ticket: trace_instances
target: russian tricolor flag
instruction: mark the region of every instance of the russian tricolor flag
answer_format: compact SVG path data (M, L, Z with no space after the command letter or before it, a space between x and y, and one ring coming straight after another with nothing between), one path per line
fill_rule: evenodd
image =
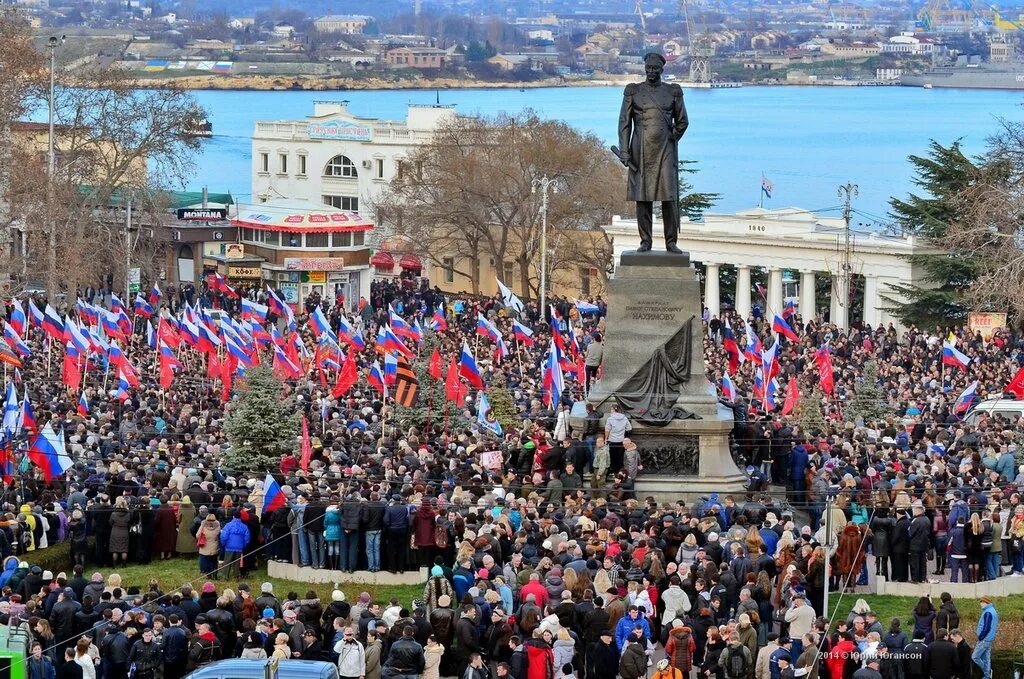
M479 389L483 389L483 384L482 377L474 357L468 343L464 341L463 347L460 355L459 366L459 374L468 381L470 385Z
M149 304L156 308L161 297L161 292L156 282L155 281L153 287L151 290L149 296Z
M477 334L490 338L496 342L500 336L500 333L494 324L480 313L478 311L477 326Z
M763 349L761 341L754 331L751 323L745 323L746 345L744 349L744 354L749 361L756 362L760 360Z
M45 333L55 340L64 342L64 324L59 315L51 305L47 304L45 310L42 321L42 328Z
M272 288L268 287L266 291L267 293L267 298L269 309L277 316L282 317L286 315L286 310L287 308L283 301L279 298Z
M528 346L532 346L534 343L534 332L528 327L517 320L513 319L513 327L514 335L517 341Z
M384 334L383 347L385 351L396 351L402 353L408 357L412 355L411 351L397 336L392 330L390 326L386 325L383 328Z
M29 314L32 323L37 327L42 328L44 319L44 314L35 304L33 300L29 297L28 304Z
M23 431L27 431L34 434L38 431L38 425L26 392L22 405L20 426Z
M268 306L251 301L245 298L241 299L241 307L242 317L251 320L255 320L261 323L267 322L267 317L269 310Z
M397 358L393 353L389 352L384 355L384 380L386 385L393 386L397 380L397 371L398 365Z
M439 306L434 312L430 324L431 329L436 332L441 331L446 331L448 327L443 309Z
M977 389L980 383L976 380L971 384L960 394L955 403L953 409L954 414L959 415L967 412L977 395Z
M286 506L287 502L286 498L280 486L270 473L268 473L264 482L264 496L261 514L264 516L280 508Z
M77 407L77 412L80 416L84 418L89 416L89 403L84 391L83 391L80 396Z
M722 388L723 396L731 403L735 403L736 392L735 386L727 372L723 377L722 384Z
M26 325L26 314L19 300L15 299L12 299L12 307L10 315L10 324L12 325L19 336L24 336Z
M423 331L418 321L418 319L414 319L412 327L412 333L411 337L417 344L421 344L423 341Z
M310 316L310 323L315 335L318 339L325 334L332 339L336 338L332 330L329 322L320 306L316 306Z
M27 357L31 356L31 351L27 345L23 342L19 334L12 323L5 321L4 326L4 338L8 345L22 357Z
M783 318L789 318L795 314L795 303L791 298L785 305L782 314Z
M63 433L55 433L50 423L47 422L40 433L34 439L28 452L29 458L43 471L45 479L49 482L71 468L73 462L66 452Z
M553 410L557 408L564 386L564 377L558 359L558 350L553 340L552 341L545 364L543 377L544 387L549 408Z
M128 379L125 374L123 367L120 367L118 371L118 382L116 394L116 398L123 403L128 400L129 396L128 391L131 385L129 383Z
M140 293L138 293L134 301L134 312L136 315L140 315L148 319L152 316L153 309L149 302L148 302L142 297Z
M745 359L743 355L740 351L730 324L728 319L725 319L723 327L723 347L726 351L729 358L729 367L731 371L735 372L738 367Z
M386 398L386 385L385 378L380 366L379 361L375 361L371 367L368 377L369 384L376 389Z
M783 317L774 312L773 314L772 329L777 333L793 341L798 341L799 338Z
M582 315L601 312L598 305L588 302L580 300L574 300L574 304L578 312Z
M149 319L147 319L146 326L147 345L152 349L156 349L157 345L157 338L156 333Z
M406 337L411 339L415 339L414 333L411 326L400 316L392 309L389 309L389 318L391 331L396 335L400 337Z
M942 355L942 363L946 365L955 366L963 369L967 368L971 361L971 358L959 351L955 345L955 340L947 340L943 342Z

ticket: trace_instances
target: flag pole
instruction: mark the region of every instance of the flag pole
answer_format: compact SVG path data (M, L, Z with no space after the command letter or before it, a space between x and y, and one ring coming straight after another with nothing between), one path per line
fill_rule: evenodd
M764 190L764 186L763 182L764 178L764 174L762 171L762 184L759 191L759 208L763 208Z

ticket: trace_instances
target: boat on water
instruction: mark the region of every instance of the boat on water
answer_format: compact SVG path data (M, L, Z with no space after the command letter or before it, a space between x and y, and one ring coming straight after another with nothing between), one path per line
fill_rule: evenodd
M186 137L209 138L213 136L213 131L212 124L205 118L192 120L186 127L184 133Z
M900 77L900 84L904 86L929 88L999 89L1016 90L1024 90L1024 62L1012 62L998 63L982 62L976 57L969 58L961 57L955 63L932 68L920 74L905 74Z

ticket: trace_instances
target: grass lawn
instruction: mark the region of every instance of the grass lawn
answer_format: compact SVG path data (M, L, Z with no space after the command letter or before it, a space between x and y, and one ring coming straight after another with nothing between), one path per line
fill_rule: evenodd
M1013 663L1024 660L1024 595L992 599L1000 618L993 654L993 677L1015 677L1012 671ZM913 629L912 611L917 602L917 597L907 597L867 595L859 596L847 594L843 599L836 619L848 614L857 598L863 598L877 614L882 626L887 630L891 619L897 617L901 619L903 631L910 637ZM976 641L975 632L981 609L980 601L971 599L955 600L961 619L960 626L966 640L973 647ZM836 595L833 593L830 608L834 605ZM939 606L939 599L935 597L933 604Z
M150 578L156 578L163 592L170 593L188 582L197 590L206 581L199 573L197 559L176 558L165 561L157 561L144 565L133 564L115 569L101 569L105 576L112 572L119 573L125 586L137 585L145 592ZM274 595L283 600L290 591L297 592L301 599L309 589L315 591L325 605L331 600L334 585L312 583L268 577L265 566L250 574L246 580L228 582L223 580L217 581L218 590L229 586L234 589L239 582L246 582L258 594L261 584L269 581L274 585ZM423 585L378 586L341 582L339 588L345 593L347 601L354 602L362 591L368 592L375 601L386 603L390 597L397 596L402 605L408 606L413 599L422 597ZM91 567L86 571L87 575L96 570Z

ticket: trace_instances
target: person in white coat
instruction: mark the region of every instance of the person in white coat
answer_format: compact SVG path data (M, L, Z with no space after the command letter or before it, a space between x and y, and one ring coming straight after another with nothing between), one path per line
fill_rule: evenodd
M365 651L363 647L355 638L354 631L350 625L344 628L344 637L335 644L334 651L338 656L338 671L341 679L365 679Z
M682 619L691 609L691 604L687 595L681 588L681 583L678 575L672 575L669 586L661 595L665 607L662 617L662 625L666 628L670 627L673 620L677 618Z

